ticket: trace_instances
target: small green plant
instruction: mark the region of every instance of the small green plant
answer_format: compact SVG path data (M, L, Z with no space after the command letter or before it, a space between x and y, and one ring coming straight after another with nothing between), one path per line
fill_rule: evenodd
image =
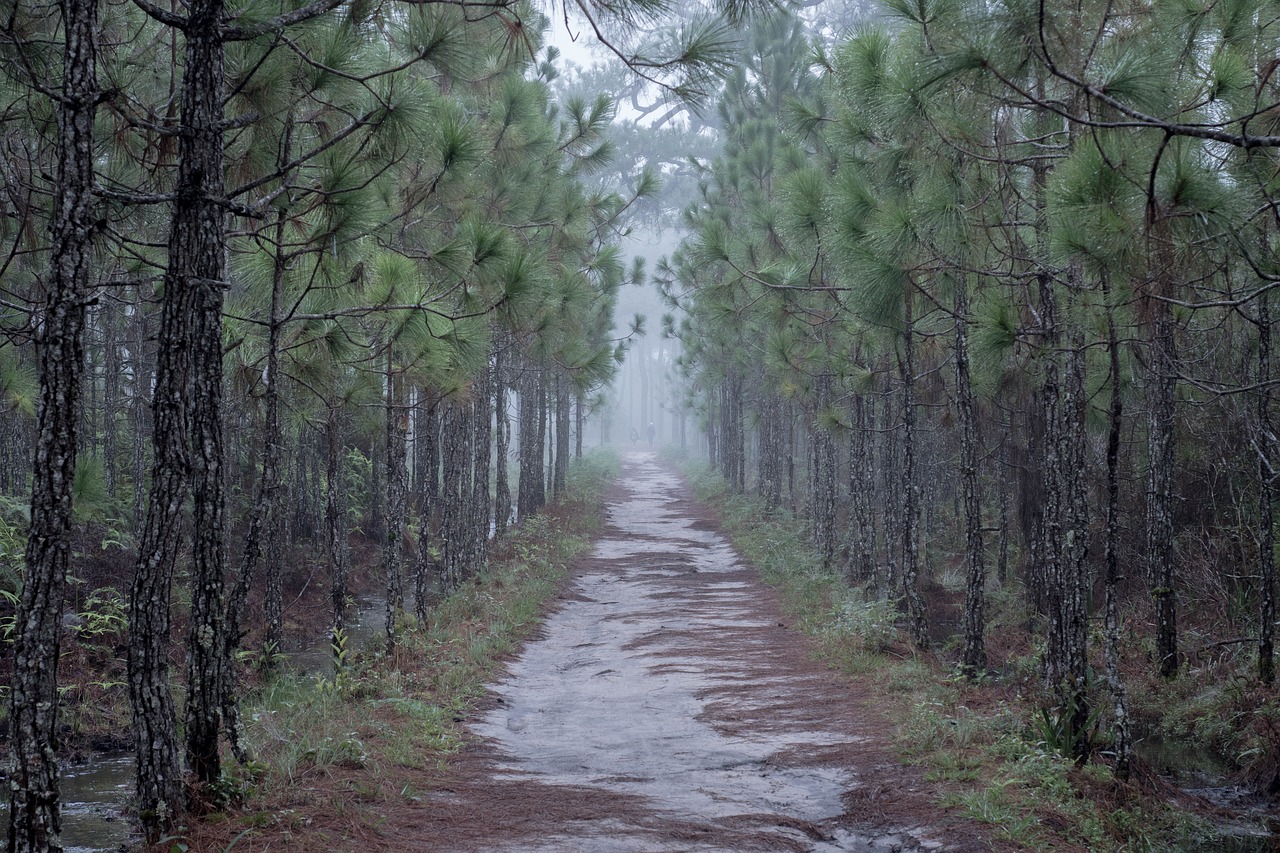
M1077 691L1070 690L1066 705L1054 708L1041 707L1037 722L1040 738L1039 742L1045 749L1067 758L1083 762L1094 750L1098 742L1101 714L1101 708L1096 707L1082 719L1077 699Z
M93 590L83 604L83 608L79 614L80 622L78 633L82 639L90 639L106 635L117 636L122 635L128 627L128 604L119 590L107 586Z

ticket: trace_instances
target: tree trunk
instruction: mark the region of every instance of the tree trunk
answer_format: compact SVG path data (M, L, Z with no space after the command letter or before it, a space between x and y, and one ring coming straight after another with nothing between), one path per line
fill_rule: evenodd
M471 403L472 472L469 521L470 541L467 570L467 575L471 576L482 570L487 554L492 514L492 505L489 487L492 447L492 420L493 412L491 405L493 381L491 375L494 366L487 362L475 382Z
M347 525L345 511L345 490L342 476L343 472L342 408L332 401L328 407L325 428L326 456L326 524L328 555L331 568L331 603L333 630L332 635L335 642L345 630L346 605L349 594L347 550Z
M555 460L552 493L558 499L562 498L566 487L568 462L570 451L570 396L567 377L558 372L555 378Z
M1258 668L1259 680L1268 686L1275 682L1274 646L1275 598L1275 571L1273 518L1275 473L1272 468L1274 440L1269 407L1271 329L1268 291L1260 295L1258 311L1259 340L1258 353L1258 423L1255 451L1258 455L1258 469L1260 481L1259 512L1259 567L1261 594L1258 651Z
M1121 379L1118 343L1112 309L1108 306L1109 377L1112 395L1109 412L1107 455L1107 506L1105 540L1105 651L1106 675L1113 702L1115 740L1113 749L1115 756L1114 773L1121 780L1128 780L1132 756L1132 746L1125 689L1120 671L1120 623L1118 599L1119 567L1118 548L1119 526L1119 452L1122 417Z
M509 453L510 433L505 358L505 345L495 346L494 366L494 392L496 455L494 515L495 519L495 537L500 538L505 537L511 508L511 498L507 462Z
M539 372L526 357L523 365L519 403L519 452L518 517L522 521L537 512L545 501L543 487L544 480L541 403L542 393Z
M814 468L813 473L814 504L813 509L813 524L814 538L824 569L829 569L834 561L836 546L837 487L836 480L837 454L834 438L826 427L821 424L822 413L832 404L832 376L825 373L818 377L818 392L812 434Z
M386 480L387 490L385 526L386 533L384 559L386 582L386 642L388 655L394 650L397 640L397 623L404 608L403 574L407 487L406 450L407 412L405 404L404 375L395 369L390 349L387 355L386 451Z
M169 260L197 295L191 377L193 521L194 557L192 567L187 658L187 691L184 716L188 767L201 785L208 786L220 781L221 767L218 743L221 729L224 595L224 531L225 501L222 426L222 307L227 280L223 172L223 46L220 32L223 16L223 0L200 0L191 4L187 30L187 56L183 87L185 132L181 138L176 212Z
M100 312L103 327L104 371L103 438L103 456L105 483L108 494L113 500L118 499L119 477L119 446L118 409L120 401L120 372L121 356L120 349L118 308L113 305L104 305Z
M575 398L575 429L574 433L575 447L575 458L581 460L583 456L583 441L585 421L585 396L583 391L577 391Z
M441 444L445 448L443 458L442 521L442 546L443 578L447 592L455 590L467 576L470 557L469 541L471 536L468 511L472 503L472 441L469 403L455 399L442 402L441 423Z
M94 208L94 118L97 102L96 60L97 10L96 0L61 0L64 39L62 96L57 115L58 144L49 280L38 338L40 386L29 527L25 555L26 574L15 622L13 670L10 682L9 852L62 850L58 763L58 688L57 682L62 610L70 558L73 489L77 457L77 425L84 373L84 333L93 266Z
M1174 348L1173 321L1168 304L1155 299L1151 307L1155 313L1150 344L1150 362L1148 420L1148 495L1146 521L1146 550L1149 580L1157 607L1156 651L1160 676L1168 678L1176 677L1179 667L1177 623L1176 573L1173 561L1173 542L1172 495L1175 446L1176 357Z
M856 553L852 556L855 562L851 580L863 583L873 580L875 571L875 549L876 535L872 505L874 482L874 464L869 455L867 403L867 397L860 394L854 397L853 427L850 432L850 454L849 483L851 511L856 527Z
M1009 517L1012 483L1009 474L1010 463L1008 446L1010 438L1006 427L1002 435L996 463L998 467L996 484L999 494L999 539L997 555L997 579L1002 588L1008 581L1009 534L1010 530Z
M1087 687L1086 603L1087 581L1086 566L1087 524L1084 487L1084 423L1085 405L1083 340L1075 340L1064 357L1058 350L1061 337L1055 284L1046 273L1041 280L1041 316L1045 331L1045 360L1042 393L1045 424L1045 489L1042 562L1049 627L1045 659L1046 681L1057 697L1059 719L1073 736L1072 752L1082 758L1087 751L1086 724L1089 714ZM1082 338L1082 332L1076 328L1076 338Z
M916 420L915 403L913 294L909 291L905 297L905 320L903 358L901 369L903 380L903 451L902 488L904 497L902 526L903 544L903 559L902 578L913 639L917 647L925 651L929 646L928 626L925 602L919 588L919 490L916 471Z
M142 539L145 521L147 487L146 476L146 428L154 371L154 360L150 357L148 308L139 286L132 322L130 361L132 380L130 404L131 438L131 476L133 489L132 512L132 532L136 539Z
M964 511L965 547L967 575L964 622L964 645L961 664L962 670L970 679L984 674L987 666L985 647L985 608L984 595L986 578L984 544L982 534L981 499L978 475L979 446L969 368L967 328L967 282L963 274L957 278L954 299L955 321L955 363L957 404L961 436L961 475Z
M276 249L269 313L262 456L262 468L245 538L236 581L227 600L224 617L222 714L224 731L237 758L243 762L249 760L239 736L238 685L236 654L243 639L242 617L258 562L262 555L264 534L268 544L265 578L264 613L267 629L264 645L264 662L269 664L280 650L282 634L279 545L280 461L284 447L279 415L279 358L284 274L286 262L282 249L285 225L285 211L279 210L275 230Z

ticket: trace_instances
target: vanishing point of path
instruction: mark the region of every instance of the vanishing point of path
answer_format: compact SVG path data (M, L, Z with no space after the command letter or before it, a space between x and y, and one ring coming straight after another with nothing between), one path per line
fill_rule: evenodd
M513 661L482 716L469 727L478 742L464 753L444 785L426 796L420 819L397 827L396 840L406 850L559 851L661 853L668 851L859 851L988 849L958 826L937 824L926 786L915 771L901 769L867 724L867 714L853 688L814 661L800 635L788 629L774 593L743 562L676 474L660 465L653 453L631 452L624 457L623 473L608 502L606 527L546 620L543 632Z

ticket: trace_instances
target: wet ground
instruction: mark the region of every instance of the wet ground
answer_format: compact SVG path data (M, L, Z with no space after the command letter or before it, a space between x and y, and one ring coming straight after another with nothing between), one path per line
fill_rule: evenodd
M403 828L404 849L522 851L852 851L991 849L970 831L931 824L927 793L872 740L858 696L811 658L800 635L787 629L772 590L757 581L674 473L662 467L651 453L630 453L607 510L608 525L536 640L512 664L481 719L470 726L479 743L460 758L454 779L427 797L427 817Z

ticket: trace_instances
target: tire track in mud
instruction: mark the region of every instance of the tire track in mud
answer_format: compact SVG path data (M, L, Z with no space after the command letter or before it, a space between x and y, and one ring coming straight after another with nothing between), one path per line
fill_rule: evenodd
M679 851L856 851L989 849L976 838L940 840L942 830L921 819L931 808L911 773L887 764L882 746L872 746L858 699L851 687L813 661L803 640L785 627L774 595L741 560L676 475L658 464L652 452L626 454L622 476L607 506L608 524L536 639L511 663L481 718L468 727L480 741L463 754L449 783L425 798L429 817L395 833L406 849L625 853Z

